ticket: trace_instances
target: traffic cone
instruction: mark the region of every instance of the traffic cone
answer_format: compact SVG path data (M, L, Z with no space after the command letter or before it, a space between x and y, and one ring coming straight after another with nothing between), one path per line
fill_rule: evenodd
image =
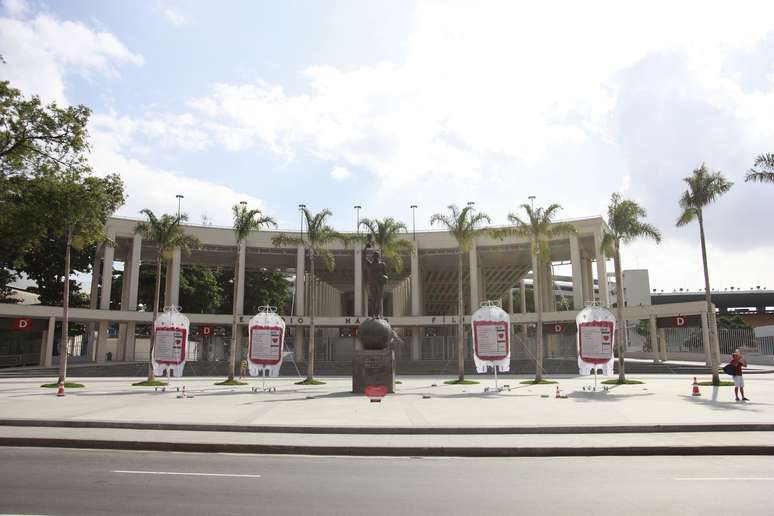
M692 392L692 396L699 396L701 395L696 377L694 377L693 382Z
M64 388L64 384L63 382L59 382L58 386L57 395L59 397L64 397L65 395Z

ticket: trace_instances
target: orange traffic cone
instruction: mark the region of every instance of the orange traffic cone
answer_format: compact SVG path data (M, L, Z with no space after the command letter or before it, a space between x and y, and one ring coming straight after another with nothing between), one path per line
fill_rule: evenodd
M63 382L59 382L58 386L57 395L59 397L64 397L65 395L64 388L64 384Z
M699 396L701 395L696 377L694 377L693 382L692 392L692 396Z

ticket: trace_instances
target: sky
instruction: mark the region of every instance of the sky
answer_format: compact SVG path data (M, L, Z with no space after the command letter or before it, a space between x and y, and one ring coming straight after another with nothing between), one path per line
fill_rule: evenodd
M117 214L139 218L139 209L176 213L178 193L190 221L229 226L231 205L242 200L276 218L281 228L294 229L301 223L297 205L333 210L332 224L341 231L355 229L355 205L362 205L361 217L393 217L412 225L411 205L416 203L416 230L430 229L430 215L471 201L500 225L533 194L537 205L562 204L561 219L604 215L613 191L639 202L665 237L660 245L644 240L624 247L623 268L648 268L652 289L699 289L703 284L698 225L675 228L684 178L704 163L736 185L705 212L712 288L774 287L772 229L774 185L744 183L744 176L758 154L774 151L774 1L531 2L337 1L63 1L3 0L0 9L0 77L28 94L61 104L84 104L92 108L90 158L96 174L119 173L124 179L129 199Z

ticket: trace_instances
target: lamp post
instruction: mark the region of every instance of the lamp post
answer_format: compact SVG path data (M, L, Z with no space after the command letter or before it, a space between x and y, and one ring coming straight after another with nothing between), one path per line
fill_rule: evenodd
M466 205L472 209L474 209L475 203L474 201L468 201Z
M529 201L530 199L531 204L531 208L534 212L534 201L536 197L533 195L529 196L528 197Z
M356 211L356 234L359 235L360 233L359 223L360 224L359 212L362 207L361 205L356 205L353 207Z
M179 220L181 213L181 201L184 197L185 196L181 194L177 194L176 197L178 200L178 207L177 216Z
M413 203L410 207L412 210L412 225L413 239L415 242L416 238L415 217L415 211L418 206L414 204Z

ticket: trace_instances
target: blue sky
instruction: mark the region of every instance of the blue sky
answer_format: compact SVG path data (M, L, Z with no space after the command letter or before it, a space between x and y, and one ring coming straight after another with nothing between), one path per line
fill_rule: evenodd
M118 172L125 178L129 199L120 214L136 217L140 208L174 212L177 192L185 195L183 208L196 223L205 215L216 224L229 225L229 207L242 199L276 217L283 227L295 228L297 203L334 210L333 225L343 230L354 228L354 204L361 204L363 217L392 216L410 223L410 204L418 204L417 227L426 228L431 214L471 200L499 224L531 194L538 204L561 203L565 219L602 214L614 190L639 201L666 236L660 247L646 241L626 247L624 266L650 269L654 288L699 288L702 282L697 227L674 228L684 178L703 162L727 175L737 185L707 213L711 271L716 287L774 285L769 259L774 250L767 222L774 214L772 186L744 184L743 176L757 154L774 151L774 5L770 2L639 2L551 3L395 1L181 2L162 0L126 2L4 0L0 12L0 51L8 63L0 67L0 75L27 93L62 103L82 103L91 107L92 162L96 173Z

